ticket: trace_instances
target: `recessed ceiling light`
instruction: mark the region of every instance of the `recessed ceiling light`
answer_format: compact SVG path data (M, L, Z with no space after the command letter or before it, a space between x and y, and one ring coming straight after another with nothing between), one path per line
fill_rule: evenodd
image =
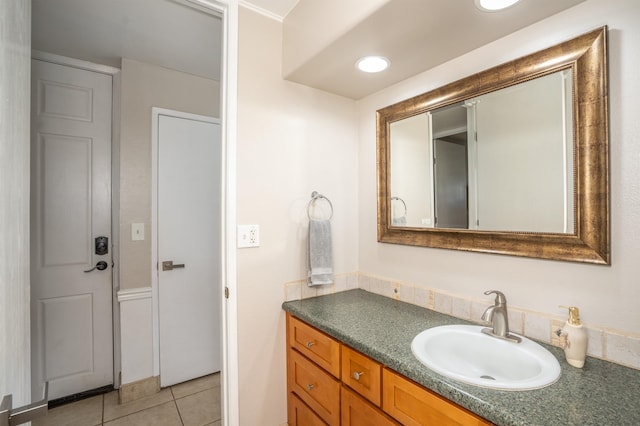
M521 0L475 0L475 4L480 10L487 11L491 12L501 10L509 7Z
M360 70L364 72L371 73L375 73L380 72L388 68L390 64L389 59L381 56L367 56L359 59L356 63L356 67Z

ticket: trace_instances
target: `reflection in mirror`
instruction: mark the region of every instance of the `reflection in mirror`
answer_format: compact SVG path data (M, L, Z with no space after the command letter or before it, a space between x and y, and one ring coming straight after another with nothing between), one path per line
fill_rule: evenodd
M602 264L610 264L608 124L607 28L603 27L570 40L377 110L378 242Z
M391 195L410 206L410 210L396 202L391 203L392 226L556 233L574 233L572 74L569 68L554 73L390 123Z

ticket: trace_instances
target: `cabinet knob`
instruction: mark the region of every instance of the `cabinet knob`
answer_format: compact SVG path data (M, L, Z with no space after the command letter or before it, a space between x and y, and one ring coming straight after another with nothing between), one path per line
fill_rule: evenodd
M363 374L364 376L364 372L359 372L355 371L353 374L353 378L358 381L359 381L362 376Z
M306 343L306 347L309 348L311 348L315 343L311 341L310 341Z
M310 391L314 389L315 385L313 384L307 384L306 388L307 388L308 391Z

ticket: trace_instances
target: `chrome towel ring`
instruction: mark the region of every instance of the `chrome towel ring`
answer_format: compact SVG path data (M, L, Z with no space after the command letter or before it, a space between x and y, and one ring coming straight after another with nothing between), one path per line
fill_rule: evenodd
M331 209L330 215L328 219L326 220L330 220L333 216L333 206L331 202L328 198L323 195L318 193L317 191L313 191L311 194L311 199L308 204L307 209L308 218L311 220L311 209L312 207L318 199L324 199L329 205Z

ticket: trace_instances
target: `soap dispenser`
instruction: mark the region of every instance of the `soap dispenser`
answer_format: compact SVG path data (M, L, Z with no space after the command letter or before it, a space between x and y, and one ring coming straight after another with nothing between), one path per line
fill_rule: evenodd
M579 311L578 307L568 307L569 313L569 317L563 328L560 336L563 337L563 346L567 362L571 365L578 368L582 368L585 362L587 347L587 332L581 323L579 316Z

